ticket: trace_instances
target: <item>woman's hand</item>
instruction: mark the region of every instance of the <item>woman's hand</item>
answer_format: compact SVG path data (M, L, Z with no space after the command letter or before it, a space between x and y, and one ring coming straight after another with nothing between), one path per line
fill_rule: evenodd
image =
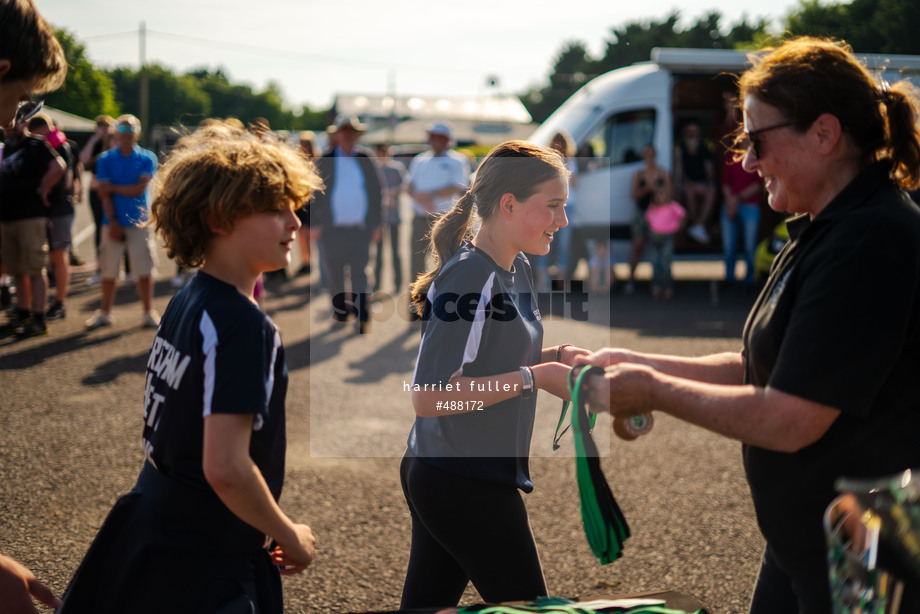
M597 413L609 412L614 418L626 418L653 410L651 399L651 387L654 383L654 370L648 366L631 363L622 363L608 366L603 377L590 377L588 383L588 403L590 411Z

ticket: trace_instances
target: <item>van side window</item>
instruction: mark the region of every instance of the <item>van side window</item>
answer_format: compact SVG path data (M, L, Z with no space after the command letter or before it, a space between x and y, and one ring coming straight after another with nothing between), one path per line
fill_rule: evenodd
M619 113L610 117L603 123L588 137L587 141L591 146L594 156L608 159L611 166L634 162L641 161L641 153L646 145L654 143L656 119L656 113L654 109L639 109Z

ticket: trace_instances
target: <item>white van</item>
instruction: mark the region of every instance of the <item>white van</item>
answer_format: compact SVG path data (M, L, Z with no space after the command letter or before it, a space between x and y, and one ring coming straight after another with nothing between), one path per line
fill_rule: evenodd
M734 92L734 79L729 75L738 75L750 66L746 51L706 49L654 48L650 60L611 71L592 80L575 93L532 134L530 141L547 146L555 133L562 129L571 135L582 155L587 145L592 157L580 160L576 203L572 210L572 227L594 234L609 226L614 257L619 261L625 260L634 208L630 187L632 176L642 165L641 152L650 143L657 149L657 163L672 172L676 136L687 122L694 121L717 152L724 130L723 92ZM891 82L907 77L920 87L920 56L875 56L861 56L870 69L881 71L881 77ZM700 247L678 237L677 251L701 251ZM776 216L764 215L761 228L766 235L776 222ZM714 238L702 251L719 252L719 241ZM709 225L717 223L718 214L714 211Z

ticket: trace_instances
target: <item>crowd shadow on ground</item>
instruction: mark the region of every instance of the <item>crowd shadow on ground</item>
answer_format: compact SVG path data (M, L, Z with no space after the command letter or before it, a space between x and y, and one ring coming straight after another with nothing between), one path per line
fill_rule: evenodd
M740 287L730 288L709 280L677 280L674 287L674 296L669 300L652 299L650 285L639 281L629 294L620 283L616 285L608 293L587 293L580 298L578 285L566 292L540 293L540 308L544 318L566 318L612 328L633 330L640 336L661 337L739 338L741 334L745 320L757 296L754 289ZM574 312L579 301L582 306L578 313Z

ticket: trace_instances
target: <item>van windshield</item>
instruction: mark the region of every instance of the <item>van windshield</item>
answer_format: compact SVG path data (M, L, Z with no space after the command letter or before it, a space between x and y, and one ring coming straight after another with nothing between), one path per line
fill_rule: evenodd
M586 141L590 146L591 154L595 157L609 159L609 165L617 165L640 161L642 152L647 145L654 144L656 119L656 111L652 108L626 111L610 116L607 120L595 128Z

